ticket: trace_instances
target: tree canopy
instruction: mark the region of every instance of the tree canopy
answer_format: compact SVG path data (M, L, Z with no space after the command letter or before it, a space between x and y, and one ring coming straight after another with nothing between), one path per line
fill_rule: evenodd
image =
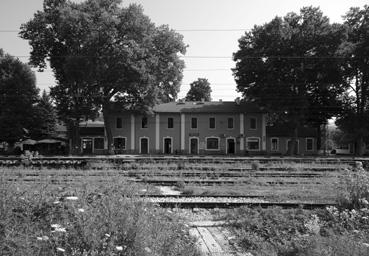
M190 84L190 89L187 93L186 97L186 101L200 101L202 100L207 101L211 101L211 94L212 90L211 89L210 84L207 79L203 78L197 78L199 79L195 81Z
M343 94L342 78L340 74L340 59L336 57L336 52L344 37L344 30L341 25L330 23L328 18L318 8L308 7L303 7L299 14L291 13L282 18L278 16L268 23L260 26L256 26L239 40L239 50L233 55L237 66L233 69L238 91L242 92L244 98L255 102L277 115L277 121L289 123L297 133L297 127L310 123L321 124L334 115L339 111L339 96Z
M369 135L369 47L369 6L367 5L362 8L351 8L346 15L344 24L347 30L346 39L339 48L339 52L344 59L342 66L342 75L348 87L343 99L343 103L344 109L339 116L336 122L340 129L344 131L352 140L356 142L356 152L362 155L362 146L364 139L368 139Z
M150 109L155 103L173 101L177 96L182 78L182 71L185 65L178 55L185 53L186 47L183 42L183 36L173 31L167 26L155 26L143 12L142 7L133 4L125 8L120 6L121 0L88 0L78 4L65 0L45 0L43 11L38 11L32 20L22 25L20 34L22 38L27 39L32 47L30 63L42 69L46 66L47 58L59 84L52 90L52 94L56 101L59 112L79 120L82 116L89 118L96 115L96 109L102 107L107 134L110 148L112 140L107 111L111 100L116 99L129 108L139 109L144 111Z
M0 141L4 141L13 144L28 135L33 128L34 118L33 120L34 106L38 100L38 95L39 91L35 85L36 79L34 73L28 65L23 63L18 59L6 54L0 49Z

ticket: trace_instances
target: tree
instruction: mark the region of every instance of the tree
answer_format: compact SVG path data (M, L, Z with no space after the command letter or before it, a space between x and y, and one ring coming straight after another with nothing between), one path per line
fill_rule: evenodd
M23 63L18 59L6 54L0 48L0 141L4 141L12 145L26 136L33 127L33 120L34 106L38 100L38 90L35 84L36 79L34 73L28 65Z
M309 123L322 124L339 111L339 97L344 90L339 67L340 59L336 57L336 52L339 45L343 40L344 31L341 25L335 24L330 24L329 19L317 8L305 7L300 10L300 14L290 13L283 18L277 17L267 24L260 26L256 26L239 40L239 50L233 55L237 65L233 71L238 89L246 100L251 100L266 108L271 113L277 115L279 122L288 123L293 129L292 144L289 154L294 151L294 141L298 137L297 128Z
M347 28L347 38L340 46L339 52L344 59L342 66L343 76L348 87L344 98L344 110L338 118L336 123L355 143L355 153L362 156L362 149L364 138L368 139L369 135L369 68L369 7L367 4L363 9L357 8L351 8L346 15L344 24Z
M50 137L55 134L56 123L57 119L56 113L49 94L44 90L41 97L38 102L34 107L33 115L32 120L33 118L32 130L31 128L30 134L31 138L36 139L42 139Z
M211 89L210 84L207 79L203 78L198 78L198 80L191 83L190 85L190 89L187 94L185 99L187 100L185 101L199 101L203 100L207 101L211 101L211 94L212 90Z
M45 58L49 59L58 83L53 92L57 104L68 110L74 110L67 116L77 119L83 116L87 117L95 114L96 107L101 107L103 111L109 151L111 151L112 137L110 125L108 121L110 102L114 99L119 100L126 108L137 109L147 112L156 102L167 102L175 99L179 90L184 63L177 54L184 54L186 48L182 41L184 37L165 26L156 27L144 13L140 6L132 5L126 8L119 7L121 0L88 0L79 4L64 0L44 0L44 11L36 13L33 19L21 27L21 37L30 41L32 47L31 62L34 66L45 68ZM72 100L74 106L64 106L64 97Z

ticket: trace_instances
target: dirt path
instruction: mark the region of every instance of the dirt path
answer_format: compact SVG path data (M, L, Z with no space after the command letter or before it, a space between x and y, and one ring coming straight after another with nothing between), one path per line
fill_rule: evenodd
M203 256L253 256L249 253L241 253L239 248L232 242L233 237L232 237L222 221L210 221L206 220L204 221L198 221L189 223L191 227L190 232L191 235L198 238L198 247L200 251Z

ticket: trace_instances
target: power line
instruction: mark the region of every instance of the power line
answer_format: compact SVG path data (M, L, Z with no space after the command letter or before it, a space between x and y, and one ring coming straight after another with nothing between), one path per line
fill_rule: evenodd
M250 29L235 28L217 29L205 29L202 28L198 29L173 29L174 31L179 32L243 32L250 31ZM20 31L21 30L13 29L2 29L1 28L0 33L19 33Z
M241 60L242 59L263 59L261 60L266 61L269 59L362 59L366 58L365 56L361 57L354 57L332 56L285 56L281 55L281 56L276 55L274 56L242 56ZM212 56L190 55L188 56L179 56L179 58L209 59L233 59L233 56ZM51 56L55 58L74 57L88 58L115 57L116 55L93 56L91 55L58 55L54 56ZM19 58L28 58L32 56L28 55L11 55L11 56Z

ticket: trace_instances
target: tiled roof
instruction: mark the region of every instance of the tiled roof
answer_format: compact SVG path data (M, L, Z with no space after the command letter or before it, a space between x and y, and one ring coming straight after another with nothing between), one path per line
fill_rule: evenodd
M262 113L266 111L264 111L254 103L243 103L237 104L234 102L217 101L219 102L212 101L214 102L182 102L184 103L177 102L173 102L156 105L153 109L154 112L161 113L194 113L192 112L201 113L258 113Z

